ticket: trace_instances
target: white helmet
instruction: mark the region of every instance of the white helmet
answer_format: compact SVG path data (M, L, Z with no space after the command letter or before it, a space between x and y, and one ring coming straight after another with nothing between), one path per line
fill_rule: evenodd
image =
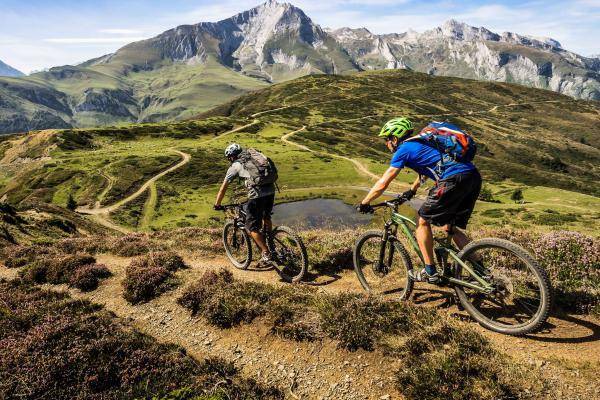
M229 145L228 145L224 152L226 158L237 156L242 151L242 147L238 144L237 143L233 143Z

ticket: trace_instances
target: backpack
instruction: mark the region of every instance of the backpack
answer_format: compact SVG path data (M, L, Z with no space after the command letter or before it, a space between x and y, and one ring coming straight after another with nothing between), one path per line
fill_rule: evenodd
M441 152L442 158L437 167L439 176L447 166L453 163L465 163L470 162L474 159L477 150L477 146L472 136L467 133L456 126L447 122L436 122L434 121L420 131L418 135L407 140L415 140L427 145L434 147Z
M278 176L278 171L273 161L257 150L252 148L248 148L240 153L238 160L249 174L250 176L248 186L263 186L276 183Z

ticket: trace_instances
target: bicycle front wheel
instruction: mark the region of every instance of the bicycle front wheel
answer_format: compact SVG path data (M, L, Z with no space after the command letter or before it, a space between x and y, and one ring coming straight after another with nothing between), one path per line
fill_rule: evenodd
M524 335L535 330L547 320L552 300L552 288L546 272L525 249L507 240L490 238L472 241L457 256L494 287L493 292L488 294L467 287L456 285L455 290L462 305L471 316L484 327L496 332L512 335ZM474 277L462 268L457 267L455 273L457 278L476 284Z
M382 255L382 247L383 233L379 231L368 231L358 239L355 245L353 254L354 268L362 287L369 293L397 296L401 300L407 300L413 288L413 282L409 277L408 273L412 268L412 262L408 253L402 244L394 238L390 238L384 245L384 250Z
M223 230L223 241L226 253L230 261L236 268L243 269L247 269L252 261L252 249L251 240L248 234L244 228L235 225L233 221L231 221L226 223Z
M300 237L290 228L284 226L280 226L273 229L270 242L271 250L274 261L277 265L277 270L284 281L294 283L301 281L305 274L308 268L308 255L304 244Z

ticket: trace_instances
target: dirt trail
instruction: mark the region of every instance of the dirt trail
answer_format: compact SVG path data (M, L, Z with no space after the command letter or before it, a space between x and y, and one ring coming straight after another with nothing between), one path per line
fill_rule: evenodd
M156 184L154 181L149 188L149 196L143 207L142 216L140 226L143 231L148 229L153 218L155 213L155 209L157 204L158 198L158 194Z
M393 372L398 369L398 362L378 352L357 351L351 352L337 348L335 342L328 340L309 343L281 339L271 334L267 326L255 323L222 330L208 325L200 318L191 317L188 311L176 303L185 287L199 279L206 270L221 268L230 268L237 278L271 282L278 281L274 271L241 271L233 268L222 258L203 258L185 257L191 268L177 272L177 276L182 282L179 288L145 304L132 306L123 299L121 283L124 277L124 271L130 259L111 256L98 256L98 261L109 266L114 275L101 283L97 290L86 294L60 285L59 290L67 290L75 298L86 299L102 305L143 332L163 342L175 343L184 347L188 353L199 359L209 356L218 356L234 362L243 371L244 375L265 383L273 384L286 391L286 399L362 399L401 398L400 394L395 390ZM1 268L0 277L7 271L13 271Z
M177 304L177 299L188 285L198 280L205 271L223 268L230 270L238 280L284 285L274 270L251 269L244 271L234 268L225 257L208 257L186 252L183 257L190 268L177 272L181 284L179 288L145 304L132 306L123 299L121 283L124 277L124 271L131 259L106 255L97 256L98 262L106 264L115 275L101 283L96 291L85 293L59 285L59 290L68 290L72 296L101 304L143 332L163 341L181 345L192 355L198 358L217 355L234 362L248 376L265 383L274 384L286 390L288 398L359 399L402 398L395 389L393 372L399 368L397 361L378 352L357 351L353 352L337 349L335 343L329 340L304 344L271 336L268 326L255 323L224 330L209 326L200 318L191 317L188 311ZM557 390L570 393L572 398L599 398L600 388L591 384L600 370L600 326L598 321L586 316L554 314L540 332L521 338L493 333L470 321L467 314L457 308L450 290L418 283L411 301L423 307L434 307L454 318L462 320L488 338L495 346L523 364L542 369L545 377L556 383ZM353 271L346 270L336 274L328 275L309 274L306 284L328 293L363 293ZM12 279L17 276L17 270L0 268L0 278Z
M189 162L192 157L188 154L178 150L172 150L182 157L181 161L175 165L161 172L147 180L137 191L125 198L120 200L113 204L105 207L91 209L87 208L78 207L76 211L83 214L95 215L100 214L107 214L116 210L122 206L134 200L146 191L150 185L158 180L165 175L180 168Z

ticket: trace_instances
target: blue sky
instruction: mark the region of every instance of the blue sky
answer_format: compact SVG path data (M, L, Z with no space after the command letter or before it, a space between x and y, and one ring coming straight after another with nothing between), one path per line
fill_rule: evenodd
M263 0L221 0L217 1L195 0L132 0L77 0L0 0L0 59L24 72L60 65L76 63L111 52L132 41L154 36L177 25L220 20L259 4ZM301 8L317 23L324 27L365 27L376 33L403 32L411 28L420 32L439 25L446 20L452 18L477 26L484 26L498 33L508 31L537 36L548 36L559 40L565 48L584 55L600 53L600 0L544 1L483 1L435 0L429 1L399 0L292 0L291 3Z

